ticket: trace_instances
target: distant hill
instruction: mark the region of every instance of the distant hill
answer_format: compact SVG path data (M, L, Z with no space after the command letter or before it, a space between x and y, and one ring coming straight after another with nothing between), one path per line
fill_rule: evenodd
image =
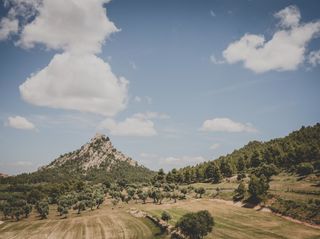
M15 177L8 177L1 181L12 181L24 183L27 182L31 183L46 182L63 182L66 180L83 180L96 182L102 182L106 180L113 181L122 180L126 180L129 182L138 182L148 181L155 173L145 167L140 165L130 157L127 156L113 146L110 139L104 135L96 134L94 138L93 138L79 149L62 155L47 165L39 168L37 172L20 174Z

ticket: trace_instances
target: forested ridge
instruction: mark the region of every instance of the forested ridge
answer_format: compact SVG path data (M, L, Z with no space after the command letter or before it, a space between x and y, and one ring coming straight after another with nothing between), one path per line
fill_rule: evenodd
M317 125L305 127L291 133L287 137L274 139L267 142L254 141L250 142L239 150L235 150L226 156L222 156L215 160L206 162L193 166L188 166L178 170L174 169L167 174L168 181L184 183L199 182L210 180L214 182L220 181L222 177L230 177L233 175L258 170L264 167L272 170L276 169L301 174L307 174L320 169L320 123L315 124Z

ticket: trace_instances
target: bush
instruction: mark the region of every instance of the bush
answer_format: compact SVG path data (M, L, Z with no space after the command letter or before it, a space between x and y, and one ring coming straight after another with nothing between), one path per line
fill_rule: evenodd
M233 200L235 201L239 201L243 199L244 199L244 198L246 192L246 188L244 182L241 182L238 187L239 188L235 189L235 195L233 196Z
M302 163L298 165L297 168L297 173L301 176L303 176L313 173L314 169L313 165L310 163Z
M161 219L167 222L170 220L171 220L171 216L168 212L164 211L163 211L161 215Z

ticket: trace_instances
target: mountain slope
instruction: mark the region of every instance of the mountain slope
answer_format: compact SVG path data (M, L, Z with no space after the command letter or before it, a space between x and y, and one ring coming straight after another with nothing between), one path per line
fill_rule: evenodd
M298 172L301 165L309 164L315 171L320 171L320 123L315 124L317 125L305 127L291 133L286 137L274 139L266 142L254 141L250 142L242 148L235 150L230 154L222 156L215 160L202 163L195 166L189 166L169 173L177 175L180 181L188 182L193 181L201 181L209 179L213 176L208 171L208 167L214 163L224 177L229 177L237 173L246 171L249 172L263 165L273 165L282 170L292 172Z
M114 148L109 138L105 136L100 134L96 134L96 136L88 143L84 145L78 150L62 155L47 166L46 166L41 169L45 169L52 168L62 166L70 161L74 161L78 166L85 171L89 170L93 168L108 165L107 169L105 170L110 171L112 165L118 162L125 162L132 166L138 166L138 163L131 158L125 155L121 152Z
M49 165L41 167L38 171L28 174L26 173L18 175L15 177L10 177L0 180L3 181L10 182L12 181L24 183L55 182L61 182L73 180L84 180L91 181L95 183L102 182L106 180L111 181L126 180L130 182L145 182L152 178L154 172L141 165L115 148L112 144L109 138L100 134L98 134L79 149L62 155L50 163Z

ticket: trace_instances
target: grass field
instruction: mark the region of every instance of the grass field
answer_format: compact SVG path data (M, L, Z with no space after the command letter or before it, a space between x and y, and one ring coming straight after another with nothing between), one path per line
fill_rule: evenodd
M182 215L189 211L208 210L214 216L215 222L214 232L209 235L205 238L228 239L253 239L260 238L266 239L270 238L289 239L302 239L306 238L313 239L320 239L320 229L313 228L287 220L268 212L260 211L256 211L253 209L242 208L221 200L205 199L198 199L196 200L180 201L176 203L165 204L161 206L150 204L144 205L140 207L159 218L163 210L167 211L171 214L173 219L169 224L174 224Z
M100 238L106 239L110 238L119 239L117 238L139 239L144 238L148 239L161 238L156 236L161 231L149 219L143 218L136 218L127 212L125 208L117 208L112 210L110 205L104 205L101 209L93 211L86 211L79 215L73 212L67 219L61 219L57 214L55 208L51 208L49 219L39 220L33 213L29 219L24 219L19 222L6 222L0 225L0 239L38 238L41 239L46 238L59 239L66 238L70 239L91 238L99 239Z
M156 205L149 202L146 204L137 203L122 204L113 210L111 208L110 201L99 210L90 211L86 211L79 215L74 212L66 219L61 219L57 214L55 208L51 208L49 219L43 220L39 220L33 213L29 219L24 219L19 222L6 222L0 225L0 239L41 238L66 238L70 239L87 238L111 238L146 239L165 238L162 236L156 236L160 231L149 219L133 217L128 211L131 207L146 211L156 216L160 217L162 211L166 210L171 214L173 219L169 222L173 225L181 216L190 211L209 210L215 219L215 223L214 232L205 238L230 239L235 239L244 238L249 239L260 238L305 239L303 238L313 239L320 238L320 229L313 228L284 219L269 212L257 211L236 206L229 202L211 199L191 199L175 203L171 202L165 202L161 205Z

